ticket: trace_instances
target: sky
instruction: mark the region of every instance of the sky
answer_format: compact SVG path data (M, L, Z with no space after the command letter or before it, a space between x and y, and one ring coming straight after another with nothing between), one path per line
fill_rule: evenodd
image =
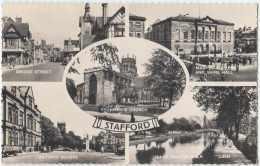
M204 17L208 16L212 18L229 22L234 23L234 28L237 29L240 27L244 27L244 25L254 28L257 27L257 3L238 4L240 3L225 4L221 3L217 4L216 3L212 4L194 4L196 3L190 4L185 3L179 4L169 4L171 3L166 4L160 3L162 4L145 4L145 6L142 4L134 4L130 5L130 13L136 15L146 17L145 26L145 30L151 25L158 19L163 20L169 17L173 17L175 16L189 14L188 16L195 17Z
M79 22L79 18L84 12L85 3L32 3L2 3L2 15L11 17L15 22L15 17L22 17L22 22L29 23L30 30L33 37L38 41L42 39L46 40L47 44L54 43L55 47L64 48L64 40L67 40L69 38L76 40L78 40L78 35L80 32ZM90 3L90 12L92 16L102 16L102 8L101 3ZM123 4L108 4L108 16L112 16Z

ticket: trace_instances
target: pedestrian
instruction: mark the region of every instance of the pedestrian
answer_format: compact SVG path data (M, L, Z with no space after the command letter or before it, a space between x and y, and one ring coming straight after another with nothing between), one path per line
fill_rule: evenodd
M102 146L101 148L101 152L104 153L104 147Z
M239 72L239 62L237 60L236 65L236 72Z
M246 64L246 57L243 57L243 66L247 65Z
M252 62L252 59L249 55L249 63L251 66Z
M12 64L12 68L15 69L15 63L13 59L11 63Z
M191 77L192 73L193 68L192 70L193 67L192 64L189 64L189 68L188 69L190 77Z

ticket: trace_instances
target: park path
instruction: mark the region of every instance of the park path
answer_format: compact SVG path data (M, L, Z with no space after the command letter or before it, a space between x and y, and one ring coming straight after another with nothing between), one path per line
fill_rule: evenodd
M233 145L232 145L231 149L228 145L228 144L225 146L222 144L223 138L219 138L218 143L215 148L213 162L215 164L253 164L250 160L246 158L244 154L240 151Z

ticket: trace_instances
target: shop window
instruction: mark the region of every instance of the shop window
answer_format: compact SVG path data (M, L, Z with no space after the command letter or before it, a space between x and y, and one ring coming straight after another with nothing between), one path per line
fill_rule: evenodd
M141 37L141 33L140 32L136 32L136 37L139 38Z

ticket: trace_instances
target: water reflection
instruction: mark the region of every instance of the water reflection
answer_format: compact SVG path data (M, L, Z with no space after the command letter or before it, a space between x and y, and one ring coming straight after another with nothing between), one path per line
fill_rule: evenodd
M210 141L209 137L207 135L203 136L199 135L194 135L192 136L185 136L172 138L148 143L131 146L130 147L130 154L136 154L134 155L130 155L130 163L133 164L168 164L192 164L192 158L199 155L202 151L204 148L205 144L209 143Z

